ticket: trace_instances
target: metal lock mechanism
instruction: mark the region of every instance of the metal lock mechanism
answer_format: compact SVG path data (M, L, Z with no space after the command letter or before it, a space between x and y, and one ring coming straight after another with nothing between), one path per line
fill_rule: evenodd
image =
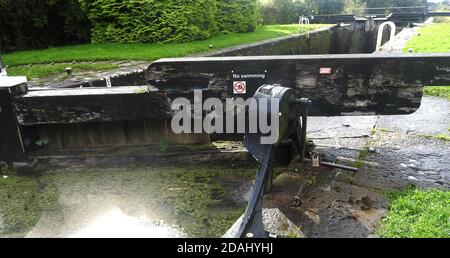
M312 167L316 168L320 167L320 158L318 154L313 154L312 157Z

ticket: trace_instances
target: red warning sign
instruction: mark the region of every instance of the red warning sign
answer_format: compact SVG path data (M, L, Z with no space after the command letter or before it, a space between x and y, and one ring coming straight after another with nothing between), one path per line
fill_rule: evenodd
M331 74L332 72L332 68L327 67L323 67L321 68L320 69L320 74Z
M236 94L246 94L247 90L246 83L246 81L234 81L233 84L233 93Z

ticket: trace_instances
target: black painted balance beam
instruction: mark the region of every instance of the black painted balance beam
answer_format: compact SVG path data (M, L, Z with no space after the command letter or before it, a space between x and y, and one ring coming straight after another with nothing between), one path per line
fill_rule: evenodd
M146 72L146 78L149 84L163 91L174 93L198 89L221 92L223 97L251 97L258 87L264 84L280 84L281 86L294 88L301 96L312 100L313 105L310 111L310 116L374 115L391 115L410 114L416 111L420 106L424 86L443 86L450 85L450 53L441 54L418 54L384 55L360 54L330 55L277 56L213 57L172 58L159 60L151 64ZM234 94L233 84L239 81L244 81L246 85L246 94Z
M429 12L425 13L425 16L430 17L450 17L450 12Z
M398 55L394 56L366 55L324 55L290 56L235 57L163 59L152 63L146 72L147 86L130 86L106 88L93 88L28 91L24 80L16 81L10 77L11 83L5 83L6 79L0 80L0 125L1 129L0 142L0 160L9 161L23 160L26 155L22 138L23 127L72 124L86 124L121 121L137 121L150 119L167 120L172 116L169 98L180 96L191 96L194 89L204 89L204 97L241 97L252 96L257 88L264 84L278 84L295 89L302 96L312 100L311 116L369 115L375 114L384 115L409 114L417 110L420 105L423 85L450 85L450 54L431 54L429 55ZM246 94L234 94L233 85L237 81L246 84Z

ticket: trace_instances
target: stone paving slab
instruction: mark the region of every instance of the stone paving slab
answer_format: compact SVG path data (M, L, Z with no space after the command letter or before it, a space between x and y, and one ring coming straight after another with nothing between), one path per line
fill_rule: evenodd
M68 79L64 71L60 74L38 79L31 79L28 83L30 88L62 88L70 86L70 85L102 79L119 75L138 72L147 69L151 62L145 61L128 60L126 61L104 61L82 62L76 63L79 64L87 63L90 64L99 63L99 64L103 63L114 64L118 66L118 68L113 70L105 71L79 71L73 73L73 77ZM67 63L67 67L71 67L71 63Z
M293 162L291 169L275 180L274 191L265 197L265 207L278 207L294 224L298 226L306 237L376 237L376 229L380 220L386 215L390 200L383 196L383 192L403 190L413 185L421 189L431 188L450 189L450 142L422 137L418 134L448 133L450 115L449 100L430 97L424 97L421 108L415 114L403 116L310 118L308 138L313 140L319 146L318 150L338 158L339 163L350 165L357 159L362 149L370 149L359 172L355 174L337 169L322 168L318 170L313 170L314 184L310 182L304 190L302 207L292 208L290 204L302 183L311 180L307 175L312 169L299 169L296 174L291 170L299 166Z
M422 100L422 104L418 111L411 115L403 116L381 116L377 127L391 131L395 131L407 133L422 134L432 134L447 133L450 126L450 102L443 98L431 97L424 97Z

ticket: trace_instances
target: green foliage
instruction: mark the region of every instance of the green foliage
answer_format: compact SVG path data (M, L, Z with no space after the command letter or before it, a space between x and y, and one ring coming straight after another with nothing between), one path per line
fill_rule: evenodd
M362 0L345 0L344 8L343 13L346 14L350 14L361 15L365 13L366 3L368 1Z
M164 137L160 140L159 144L161 153L162 152L166 152L168 149L170 145L170 140L168 138Z
M367 8L377 8L392 7L393 5L393 0L366 0L366 4Z
M6 163L2 162L0 162L0 175L7 174L11 171L10 170L7 165Z
M379 236L389 238L450 238L450 191L443 191L433 190L423 191L411 189L405 192L401 192L389 193L388 196L391 200L389 212L385 219L382 221L381 226L378 231Z
M90 23L79 7L77 0L0 0L0 26L1 30L0 37L0 52L7 52L33 48L47 48L45 47L67 44L76 44L89 42L90 38Z
M450 2L444 3L446 2L444 2L437 6L436 11L439 12L449 12L450 10ZM434 17L433 20L434 22L439 23L450 23L450 17Z
M47 145L49 144L47 143L51 142L47 139L40 139L42 140L38 140L36 143L36 145L40 146L41 147Z
M361 15L367 13L374 13L378 14L383 12L388 13L392 12L391 7L427 6L426 0L259 0L261 4L261 9L263 24L278 24L297 23L299 19L299 16L311 16L321 14L350 14ZM368 10L365 8L377 8L380 7L387 9L375 10ZM423 8L419 8L414 11L423 11Z
M424 94L428 96L442 97L447 99L450 100L450 86L444 87L434 86L424 87Z
M342 13L346 4L350 0L311 0L313 1L305 0L261 0L261 9L263 24L280 24L299 23L299 16L309 16L319 14L338 14Z
M219 31L224 32L237 32L241 33L248 32L252 32L256 29L256 25L258 24L259 11L258 9L257 0L220 0L216 2L218 7L216 15L216 19Z
M368 13L388 13L392 12L392 9L388 8L390 7L402 7L423 6L427 6L427 0L366 0L366 4L368 8L387 8L385 9L372 10ZM406 12L423 11L423 8L419 8L415 9L407 9L407 11L403 10L396 10L394 11L401 12Z
M308 14L310 13L306 2L301 0L271 0L262 2L261 8L262 18L264 24L285 24L298 23L299 19L299 16Z
M92 37L94 42L182 42L192 40L206 39L216 32L216 24L213 17L216 5L214 0L183 0L179 1L173 0L141 0L143 1L131 0L122 1L114 0L80 0L81 6L88 16L94 25Z
M310 2L310 8L313 12L313 14L341 14L344 9L345 5L345 1L343 0L315 0Z
M209 0L129 0L122 1L114 0L80 0L81 7L86 13L94 26L92 34L92 42L152 43L156 42L169 43L177 43L207 39L221 31L234 32L249 32L254 30L257 24L257 7L256 0L231 0L227 1Z

